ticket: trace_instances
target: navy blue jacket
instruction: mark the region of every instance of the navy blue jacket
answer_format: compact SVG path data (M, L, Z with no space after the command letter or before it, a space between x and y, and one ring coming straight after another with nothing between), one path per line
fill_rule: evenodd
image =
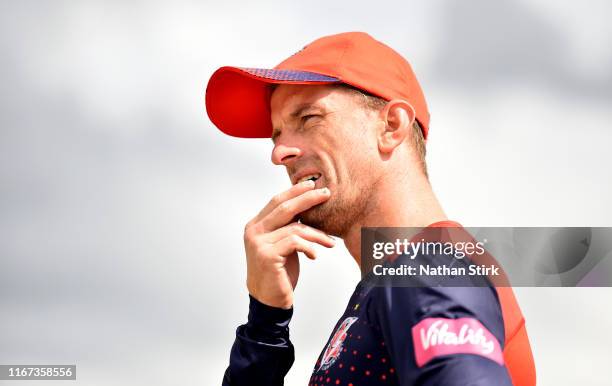
M391 385L511 385L510 377L503 363L504 327L501 310L496 292L492 287L388 287L373 286L362 280L358 285L315 365L308 384L313 386L334 385L362 386L386 384ZM237 328L236 339L231 351L230 362L223 380L223 386L275 386L284 384L283 380L294 360L294 349L289 339L288 325L293 311L266 306L251 297L248 323Z

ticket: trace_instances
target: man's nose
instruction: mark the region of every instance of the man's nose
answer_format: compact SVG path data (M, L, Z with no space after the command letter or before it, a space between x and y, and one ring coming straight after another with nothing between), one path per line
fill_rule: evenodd
M272 152L271 159L274 164L279 165L285 165L285 166L293 160L297 158L301 155L301 151L299 148L282 144L276 144Z

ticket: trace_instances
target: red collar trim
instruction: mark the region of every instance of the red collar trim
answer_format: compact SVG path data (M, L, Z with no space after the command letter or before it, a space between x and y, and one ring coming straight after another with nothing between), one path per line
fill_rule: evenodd
M439 221L431 224L427 227L429 228L450 227L461 227L463 226L459 223L451 220L442 220L444 221Z

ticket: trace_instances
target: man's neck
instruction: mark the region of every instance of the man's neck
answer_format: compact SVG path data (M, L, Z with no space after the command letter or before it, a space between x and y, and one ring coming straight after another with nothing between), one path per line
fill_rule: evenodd
M391 179L385 179L379 183L376 189L377 194L370 200L367 213L351 227L343 239L346 247L357 263L361 264L361 227L425 227L436 222L448 220L428 181L424 176L419 176L408 181L393 184Z

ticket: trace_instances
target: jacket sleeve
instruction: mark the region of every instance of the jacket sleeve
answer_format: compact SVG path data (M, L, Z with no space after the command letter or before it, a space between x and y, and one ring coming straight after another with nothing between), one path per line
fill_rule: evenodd
M508 372L503 362L504 328L500 305L493 289L489 287L449 287L423 288L388 287L377 289L376 314L384 341L396 370L400 385L420 385L424 386L443 385L451 386L468 385L472 386L497 385L508 386L512 385Z
M269 386L279 386L284 384L284 378L294 361L294 348L289 339L289 330L288 326L293 312L292 308L287 310L266 305L250 296L248 322L244 325L239 326L236 331L236 337L230 353L230 363L225 372L222 386L241 386L245 385L254 386L264 385Z

